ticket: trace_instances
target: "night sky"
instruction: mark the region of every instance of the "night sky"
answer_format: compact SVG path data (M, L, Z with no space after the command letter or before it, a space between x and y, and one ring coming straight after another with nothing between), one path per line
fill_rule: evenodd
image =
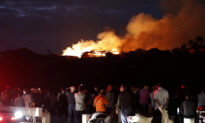
M141 12L150 14L158 19L162 16L158 0L0 0L0 51L10 49L23 48L27 48L35 52L40 53L48 53L48 51L60 54L62 50L71 45L75 43L81 39L95 39L97 34L105 30L110 29L114 29L119 35L123 35L126 29L126 25L127 25L131 17Z

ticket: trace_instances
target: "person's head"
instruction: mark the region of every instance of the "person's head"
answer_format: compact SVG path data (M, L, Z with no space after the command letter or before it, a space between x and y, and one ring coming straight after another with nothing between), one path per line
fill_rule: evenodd
M187 101L189 98L189 96L187 94L185 98Z
M104 89L100 89L100 94L103 94L104 93Z
M112 85L108 84L110 85L107 85L106 91L112 91Z
M149 89L149 87L146 83L146 85L144 85L144 89L147 90Z
M131 86L131 92L136 94L138 90L139 89L134 86Z
M94 91L98 92L99 90L99 89L96 85L94 88Z
M131 91L135 91L136 87L135 89L135 86L131 86Z
M64 94L65 92L66 91L62 88L60 88L60 93Z
M192 98L192 96L190 92L187 92L186 95L185 99L188 100Z
M120 87L120 92L124 92L126 89L124 84L123 83Z
M82 85L81 83L79 86L78 84L78 90L79 92L83 92L85 90L83 86Z
M42 89L40 88L38 88L38 94L42 94Z
M73 86L70 87L70 92L73 93L75 92L75 87Z
M104 95L105 93L104 89L105 88L101 87L99 89L99 94Z

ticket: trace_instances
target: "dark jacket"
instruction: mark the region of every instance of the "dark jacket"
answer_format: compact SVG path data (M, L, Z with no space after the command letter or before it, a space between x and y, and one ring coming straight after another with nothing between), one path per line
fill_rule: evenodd
M67 101L68 105L74 105L75 107L75 102L74 93L70 93L68 92L66 93Z
M127 92L123 92L119 94L117 103L116 110L120 111L121 109L121 111L124 110L130 110L131 108L131 97L129 93Z
M187 117L191 117L195 115L196 106L194 102L191 100L185 100L184 102L183 100L182 107L182 112L183 116Z

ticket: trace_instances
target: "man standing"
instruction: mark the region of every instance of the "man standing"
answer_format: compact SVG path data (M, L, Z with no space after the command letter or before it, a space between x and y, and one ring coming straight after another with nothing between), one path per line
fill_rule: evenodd
M33 100L32 97L30 90L27 90L24 96L24 103L26 108L32 107Z
M108 101L107 111L108 109L107 113L108 111L108 114L110 114L114 107L114 93L112 91L112 85L108 85L106 89L106 93L105 96Z
M107 100L103 95L103 90L101 90L99 95L95 97L94 101L94 105L96 108L96 112L105 113L106 111L106 106L108 105L108 101Z
M132 86L131 89L131 93L130 94L132 98L131 99L132 113L138 113L139 111L139 88L134 86Z
M190 94L188 94L187 93L186 98L183 102L181 108L183 109L181 110L184 117L187 118L194 118L196 110L196 106L194 102L191 98Z
M85 99L86 95L85 95L84 91L81 86L78 87L78 91L79 92L75 93L74 97L75 95L76 108L75 106L76 111L75 120L76 123L82 123L82 115L86 108L85 103Z
M22 94L19 92L17 92L17 95L14 100L14 106L19 107L23 107L24 105L24 99L22 98Z
M140 90L139 94L140 98L139 102L140 104L140 113L143 113L141 114L146 115L148 112L148 107L150 95L149 86L148 85L144 85L144 87Z
M203 90L202 89L200 94L198 94L198 104L196 105L200 106L204 106L205 104L205 91Z
M121 93L119 94L116 108L116 113L117 115L120 111L121 113L121 119L122 123L128 123L128 116L131 110L131 97L130 95L127 91L125 87L125 85L121 85L120 90Z
M66 117L67 113L67 109L68 111L67 104L67 99L65 94L65 90L62 88L60 88L60 91L57 96L58 111L59 116L61 116L63 121L61 121L65 123L66 119L67 115Z
M70 89L70 92L66 92L67 101L68 105L68 123L73 123L72 120L75 120L71 117L74 116L75 118L75 100L74 96L75 88L76 87L72 86L68 89Z
M159 108L164 109L166 109L168 105L169 97L168 91L166 89L162 88L160 84L158 84L157 89L154 93L154 98L156 106L156 110L154 114L153 115L154 119L153 117L152 123L158 123L162 121L162 116L160 110L159 112Z

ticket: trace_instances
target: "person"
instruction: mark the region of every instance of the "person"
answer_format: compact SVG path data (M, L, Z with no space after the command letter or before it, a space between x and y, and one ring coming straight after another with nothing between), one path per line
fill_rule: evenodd
M149 100L150 96L149 87L148 85L143 85L145 86L141 89L140 90L139 94L140 98L139 100L140 106L140 113L143 113L141 114L146 115L148 112L148 108Z
M76 104L75 107L76 105L75 110L76 110L75 114L76 112L75 118L75 122L78 123L82 123L82 115L85 111L86 108L85 103L85 99L86 95L85 95L84 91L80 85L78 87L78 92L74 94Z
M108 105L108 100L104 97L103 93L104 91L105 90L101 89L99 95L95 97L94 102L94 107L96 108L96 112L102 113L106 113L106 108Z
M43 104L44 97L42 93L42 90L39 88L33 88L33 90L31 94L33 98L33 102L35 103L35 107L41 107Z
M119 114L120 111L121 122L124 123L128 123L128 116L131 110L131 97L129 93L128 93L126 88L125 85L122 84L120 88L120 92L121 92L118 97L116 108L116 114Z
M73 115L75 118L75 100L74 96L75 88L76 87L72 86L70 87L69 88L70 92L66 92L67 101L68 105L68 123L74 123L71 121L75 120L73 118Z
M158 87L156 88L158 88L155 93L154 95L154 99L157 107L167 108L169 99L169 94L167 90L162 87L163 86L158 85Z
M94 95L97 96L100 94L99 87L95 86L94 89Z
M153 118L152 123L157 123L162 122L162 115L160 111L160 109L164 109L163 110L167 108L169 99L169 94L167 90L162 87L162 84L159 83L157 86L157 89L154 93L154 98L156 106L156 109L154 113L153 114Z
M32 107L33 100L30 90L26 90L25 92L24 99L24 103L26 108Z
M153 86L152 90L153 88L153 90L150 94L151 108L151 112L153 112L155 110L156 106L154 98L154 95L157 89L157 86Z
M14 106L19 107L24 107L24 99L22 98L22 94L19 92L17 92L17 95L14 100Z
M130 94L132 98L131 98L132 112L133 113L137 113L139 110L139 88L134 86L132 86L131 89L131 93Z
M107 85L106 92L105 96L108 101L107 112L109 114L110 114L114 107L114 93L112 91L112 85Z
M197 103L198 107L201 106L205 106L205 91L203 90L202 89L200 94L198 94L198 105Z
M86 112L91 114L95 112L96 109L95 108L93 104L94 104L94 101L95 97L99 95L99 89L96 85L94 88L95 89L90 92L91 93L90 96L87 96L87 101L86 108Z
M5 88L1 93L1 101L2 101L4 106L10 106L11 104L11 91L10 86L6 85L8 86L5 86Z
M60 88L60 92L57 94L57 98L58 112L59 115L62 116L62 120L64 120L61 122L65 122L65 120L67 116L66 117L67 111L67 99L65 94L65 90L62 88Z
M44 96L43 103L45 111L46 112L50 112L51 114L52 115L56 113L56 110L57 100L56 96L52 94L50 90L46 89L44 91Z
M183 102L181 107L181 111L184 117L187 118L193 118L195 116L196 106L194 102L191 98L191 96L187 94L186 97L186 98Z

